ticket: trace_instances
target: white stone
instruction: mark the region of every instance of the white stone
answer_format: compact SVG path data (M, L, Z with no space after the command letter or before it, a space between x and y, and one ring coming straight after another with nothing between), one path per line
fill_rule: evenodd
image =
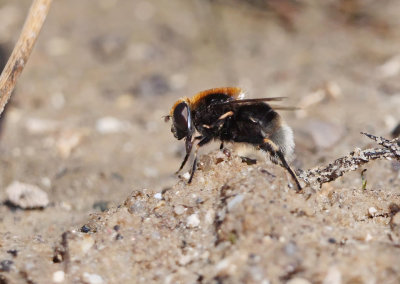
M234 197L235 198L230 199L228 203L227 204L227 208L230 212L237 204L239 204L243 201L244 197L244 195L243 194L239 194Z
M64 282L65 278L65 274L64 271L60 270L53 273L53 278L52 278L54 283L60 283Z
M198 227L200 224L200 220L197 214L195 213L191 215L187 218L187 226L192 227Z
M93 238L91 236L87 235L85 235L85 236L81 241L79 245L80 245L80 248L83 253L84 254L85 254L91 249L95 242Z
M83 280L88 283L91 284L100 284L104 283L104 282L101 276L96 274L92 274L87 272L84 272L83 275Z
M60 124L56 121L37 118L30 118L25 122L25 126L28 131L32 134L41 134L54 131L58 129L59 125Z
M42 185L47 188L50 188L51 186L51 182L50 178L46 177L42 177L41 180Z
M176 215L180 215L184 213L186 210L186 208L185 207L181 205L178 205L174 207L174 212Z
M162 199L162 194L160 193L156 193L155 195L154 193L154 198L160 200Z
M187 180L189 180L190 176L190 174L191 173L187 172L183 174L182 177Z
M61 132L58 138L56 143L56 147L58 152L62 158L67 158L71 155L72 151L80 145L83 139L84 135L85 135L83 131L71 130L66 130Z
M99 133L104 134L110 134L114 133L123 132L128 129L129 124L114 117L105 117L98 119L96 122L96 129Z
M337 267L335 266L331 266L333 267L330 267L324 280L323 279L323 284L341 284L342 282L341 277L342 279L341 273Z
M365 241L368 242L372 240L373 238L371 234L369 233L368 232L365 238Z
M7 197L9 201L15 205L25 209L42 208L48 206L49 200L46 192L34 185L22 183L18 181L15 181L9 185L6 189Z
M369 215L372 217L374 217L378 211L375 207L370 207L368 210Z
M287 284L310 284L311 282L303 278L294 278L290 279L290 280L285 283Z
M400 71L400 55L395 55L380 66L379 66L377 70L380 77L384 78L396 76Z
M209 209L206 214L205 217L205 222L208 224L213 224L214 222L215 215L215 211L213 209Z

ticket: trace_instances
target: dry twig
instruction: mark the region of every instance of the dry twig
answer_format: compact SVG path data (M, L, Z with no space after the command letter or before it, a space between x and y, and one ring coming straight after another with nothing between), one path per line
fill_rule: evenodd
M303 179L308 185L321 187L320 186L324 183L330 182L340 177L347 172L356 170L361 166L373 160L387 158L385 159L395 158L400 160L400 152L399 139L389 140L382 137L378 137L367 133L362 133L385 148L375 148L363 150L358 148L347 156L337 159L326 166L318 167L304 171L299 174L299 178Z
M30 9L20 36L8 61L0 77L0 115L1 115L8 101L15 86L16 81L26 64L32 50L50 7L52 0L34 0Z

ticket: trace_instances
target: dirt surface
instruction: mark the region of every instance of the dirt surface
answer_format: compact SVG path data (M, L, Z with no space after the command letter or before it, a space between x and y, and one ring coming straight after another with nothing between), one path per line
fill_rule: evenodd
M296 157L292 164L294 168L308 169L345 155L357 148L378 147L359 133L363 131L387 137L400 121L400 3L394 0L376 1L237 1L126 1L104 0L94 1L60 0L54 2L47 20L2 121L0 151L0 283L339 283L400 283L400 277L400 179L400 167L397 161L376 161L316 190L306 187L301 194L296 193L289 175L280 167L269 162L265 155L234 145L226 145L230 154L219 151L217 142L202 150L199 168L191 185L174 174L184 155L184 142L175 140L163 118L177 99L211 87L240 86L248 91L248 97L286 96L285 105L302 106L303 110L280 113L295 132ZM0 1L0 46L10 51L21 29L30 1ZM45 209L23 210L7 202L6 188L14 181L35 185L47 193L50 203ZM239 156L258 157L257 164L247 165Z

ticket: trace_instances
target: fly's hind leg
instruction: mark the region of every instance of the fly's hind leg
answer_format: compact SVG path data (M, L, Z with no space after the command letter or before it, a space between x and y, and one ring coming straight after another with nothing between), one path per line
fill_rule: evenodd
M289 173L292 177L296 184L298 193L302 188L298 180L296 175L286 161L282 152L279 148L275 143L268 139L264 139L264 143L259 146L261 149L270 153L271 157L275 157L279 158L282 167L284 167ZM275 159L272 159L273 162L275 162Z
M191 183L192 180L195 172L196 171L197 163L197 155L198 149L206 144L211 141L211 138L209 137L202 137L202 138L198 143L196 146L195 152L194 155L194 160L192 166L190 177L188 183Z

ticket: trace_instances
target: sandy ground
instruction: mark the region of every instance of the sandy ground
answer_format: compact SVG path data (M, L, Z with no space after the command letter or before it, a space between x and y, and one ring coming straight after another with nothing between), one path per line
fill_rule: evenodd
M179 97L192 95L201 90L222 86L240 86L246 89L249 97L286 96L285 105L302 106L303 110L281 113L294 132L297 146L293 167L305 169L324 164L357 148L377 147L374 143L358 133L365 131L390 138L391 132L400 121L400 3L394 0L376 1L270 1L125 1L105 0L93 1L59 0L54 2L35 49L21 77L3 120L0 144L0 283L356 283L400 283L400 213L396 214L400 199L399 162L383 160L364 165L367 184L364 190L360 169L316 190L306 187L301 194L296 193L286 172L261 155L233 145L227 145L230 155L219 152L217 142L202 150L199 168L191 185L174 174L184 155L184 142L175 140L162 117ZM0 44L6 51L11 49L21 29L30 1L0 1ZM47 193L50 203L45 209L26 210L10 205L5 189L14 180L38 186ZM247 165L239 156L256 155L257 164Z

